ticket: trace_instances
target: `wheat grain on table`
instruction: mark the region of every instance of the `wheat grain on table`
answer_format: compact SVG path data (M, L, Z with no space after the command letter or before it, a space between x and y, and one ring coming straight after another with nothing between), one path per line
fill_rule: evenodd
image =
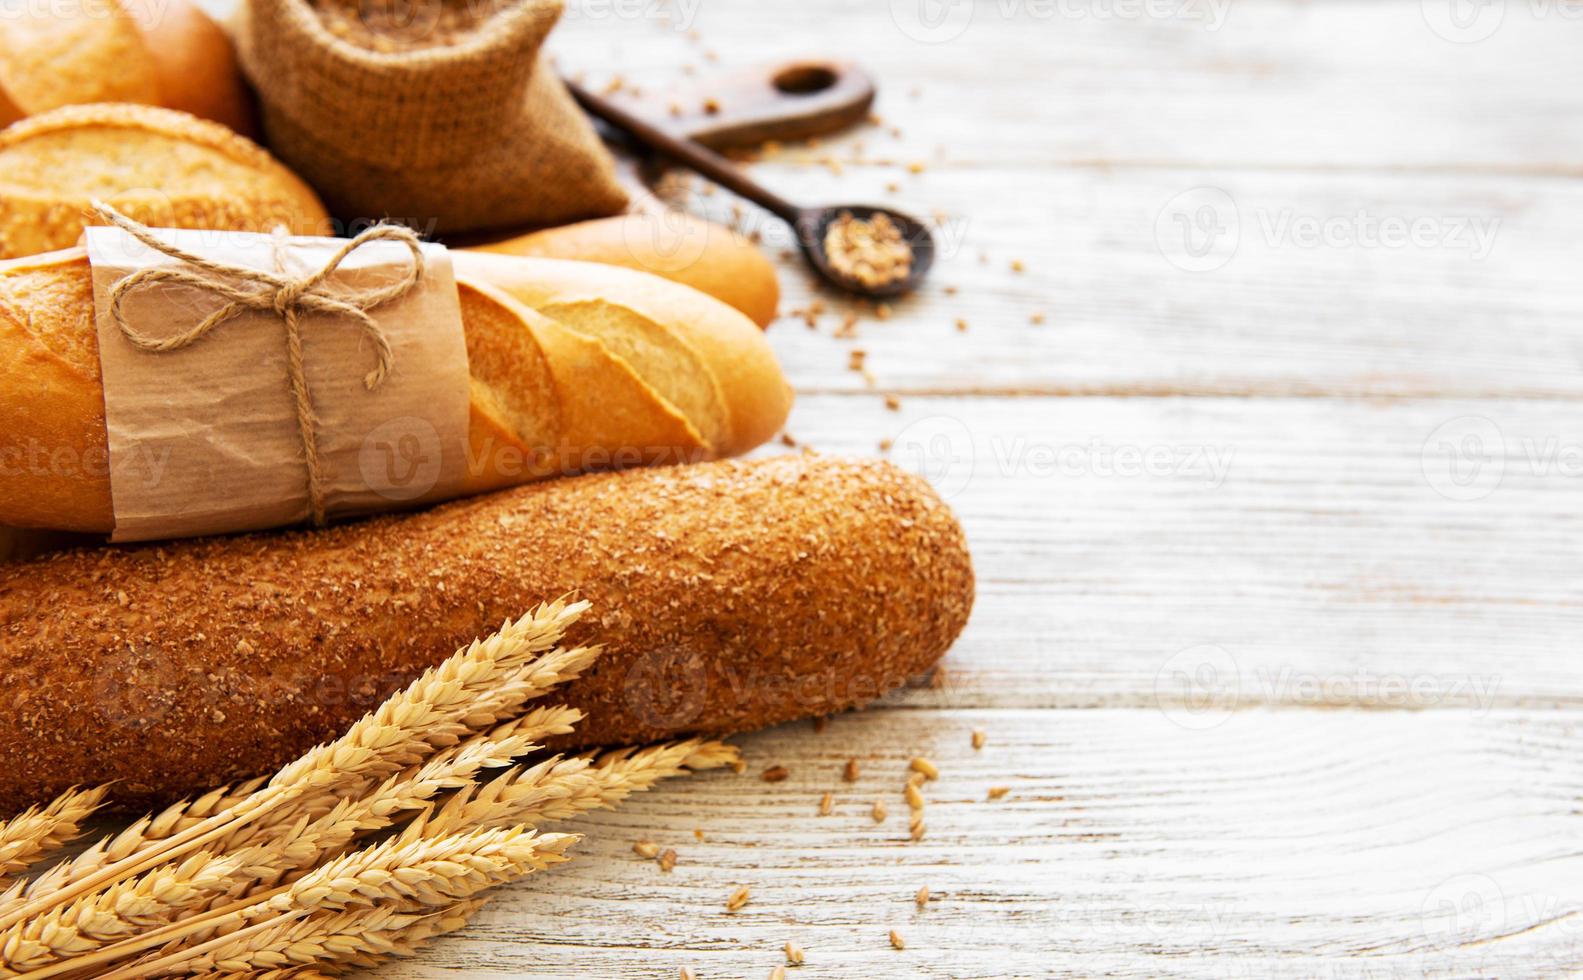
M381 974L392 977L763 977L784 965L792 977L1557 976L1583 970L1583 754L1576 713L1583 695L1583 291L1577 230L1583 218L1583 23L1560 4L1455 5L1452 0L1124 3L870 2L600 4L574 1L551 43L564 71L656 90L709 72L808 53L857 59L879 80L878 121L817 145L785 146L751 165L756 176L796 200L889 202L936 218L943 250L930 287L882 312L820 291L792 256L783 257L784 314L770 335L800 395L787 435L816 451L887 455L929 473L964 517L981 586L974 619L942 670L868 711L743 737L749 772L704 774L573 825L590 834L573 864L503 892L468 930ZM766 218L694 183L678 201L785 247L784 233ZM926 831L913 842L904 785L914 755L932 759L941 777L922 786ZM670 872L632 852L639 840L676 852Z

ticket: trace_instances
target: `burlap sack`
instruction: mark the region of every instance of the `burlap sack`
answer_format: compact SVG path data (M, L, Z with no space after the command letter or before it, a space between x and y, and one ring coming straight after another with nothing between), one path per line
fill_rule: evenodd
M345 222L388 217L404 221L423 234L438 234L532 224L544 225L618 213L627 204L610 156L539 50L561 13L563 0L515 0L459 43L392 52L374 52L334 36L306 0L248 0L239 29L243 66L258 91L270 149L319 191L332 213Z

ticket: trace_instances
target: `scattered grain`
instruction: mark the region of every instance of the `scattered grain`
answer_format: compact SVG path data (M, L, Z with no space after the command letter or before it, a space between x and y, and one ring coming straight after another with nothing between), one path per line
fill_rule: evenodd
M1023 262L1019 259L1015 259L1010 262L1010 269L1015 273L1022 273L1025 269Z
M744 885L736 889L729 897L726 903L726 907L729 912L734 912L739 910L748 903L750 896L750 890L748 886Z
M704 842L706 839L705 831L700 828L693 831L696 841L700 842Z
M709 115L715 115L719 113L721 108L720 103L713 97L705 99L703 106L704 112Z
M886 321L891 318L893 311L891 306L885 303L881 303L876 306L875 311L876 320Z
M793 941L787 941L784 947L784 951L789 965L798 966L803 965L805 961L805 955L804 950Z
M909 808L915 811L921 810L925 805L925 800L920 791L917 785L910 783L905 787L905 797L908 804Z
M833 810L833 793L826 791L822 797L818 809L819 816L829 816Z
M926 169L926 164L921 161L913 161L907 165L908 172L912 174L922 174Z
M659 855L660 849L657 844L651 841L638 841L633 846L633 851L639 856L645 859L653 859Z
M983 748L987 739L987 734L982 728L977 728L972 731L971 742L972 746L975 750L979 750Z
M789 771L784 765L778 765L766 769L760 774L763 781L772 783L784 781L789 777Z
M1030 314L1029 321L1031 325L1041 325L1045 323L1045 314L1042 312L1034 312L1036 313Z
M999 800L1003 798L1010 792L1010 786L997 786L989 789L986 799L993 800Z
M957 318L955 321L955 327L960 332L967 332L969 326L967 321L962 318Z
M912 759L909 767L914 771L921 774L928 780L935 780L939 778L939 770L928 758L919 756Z
M786 972L784 966L778 965L771 970L769 976L769 980L785 980L786 976Z
M915 903L918 908L922 909L926 907L930 899L930 891L927 885L920 887L915 895Z
M905 950L905 943L902 936L894 929L889 931L889 941L893 948L897 950Z
M854 371L863 371L865 367L866 350L859 348L855 348L849 351L848 369Z
M893 394L887 394L884 398L884 404L887 409L891 411L899 411L901 406L899 398Z
M659 859L659 866L661 871L667 873L671 872L675 867L677 860L677 854L674 849L668 848L664 852Z
M843 769L842 777L845 782L851 783L856 782L860 774L859 764L855 758L850 758L846 763Z
M877 823L883 823L887 816L887 810L882 801L876 800L873 805L871 811L872 820Z

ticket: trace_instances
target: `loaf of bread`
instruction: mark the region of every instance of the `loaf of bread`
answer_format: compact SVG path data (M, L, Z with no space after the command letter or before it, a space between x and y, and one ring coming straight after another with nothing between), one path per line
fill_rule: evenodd
M119 780L115 791L125 801L147 803L268 771L328 737L457 647L543 599L573 593L593 603L571 640L603 643L605 651L594 670L556 695L589 713L573 744L629 743L688 733L734 732L858 706L926 670L945 652L964 625L973 602L974 578L960 525L927 483L885 463L798 455L565 478L453 503L419 514L381 517L329 529L68 552L0 570L0 810L11 811L73 785Z
M678 211L639 211L626 215L581 222L474 246L478 250L513 255L582 260L624 266L683 283L732 305L764 328L776 318L780 292L774 267L756 246L734 230Z
M0 18L0 125L66 105L105 102L123 102L162 106L187 111L251 136L255 126L252 107L229 39L218 25L187 0L107 0L101 3L27 3Z
M735 310L690 288L645 273L589 263L456 252L455 260L471 378L470 458L465 492L474 493L561 474L634 465L682 462L741 454L775 435L789 411L792 394L760 329ZM113 528L103 401L89 266L83 249L71 249L0 263L0 412L0 525L105 533Z
M83 230L93 198L105 200L132 218L155 227L268 231L280 224L297 234L330 234L329 216L310 188L255 144L224 127L181 112L139 105L96 104L69 106L29 118L0 131L0 259L73 246Z

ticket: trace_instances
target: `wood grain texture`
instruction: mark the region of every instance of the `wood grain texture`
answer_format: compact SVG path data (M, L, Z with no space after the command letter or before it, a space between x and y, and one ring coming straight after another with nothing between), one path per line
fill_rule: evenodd
M469 977L674 977L684 964L702 978L768 976L789 939L808 951L797 977L1317 976L1542 975L1583 968L1576 799L1583 782L1576 726L1555 713L1499 712L1479 719L1463 713L1248 711L1206 730L1183 728L1167 713L1134 710L877 712L838 717L822 735L803 723L744 739L750 773L709 775L675 784L574 826L589 835L568 867L504 891L469 931L438 944L425 962L389 967L384 977L434 977L452 970ZM927 836L910 843L902 785L912 753L932 756L943 775L925 786ZM669 875L630 852L638 839L677 849L679 862ZM750 904L732 915L724 899L743 883L753 890ZM778 763L792 772L785 783L765 784L756 773ZM839 777L849 756L863 769L855 785ZM815 815L826 790L837 797L831 817ZM883 825L868 816L875 798L890 808ZM968 744L974 726L989 735L981 752ZM922 884L933 896L923 911L913 901ZM902 933L907 950L890 949L888 930ZM996 784L1011 788L998 803L984 799Z

